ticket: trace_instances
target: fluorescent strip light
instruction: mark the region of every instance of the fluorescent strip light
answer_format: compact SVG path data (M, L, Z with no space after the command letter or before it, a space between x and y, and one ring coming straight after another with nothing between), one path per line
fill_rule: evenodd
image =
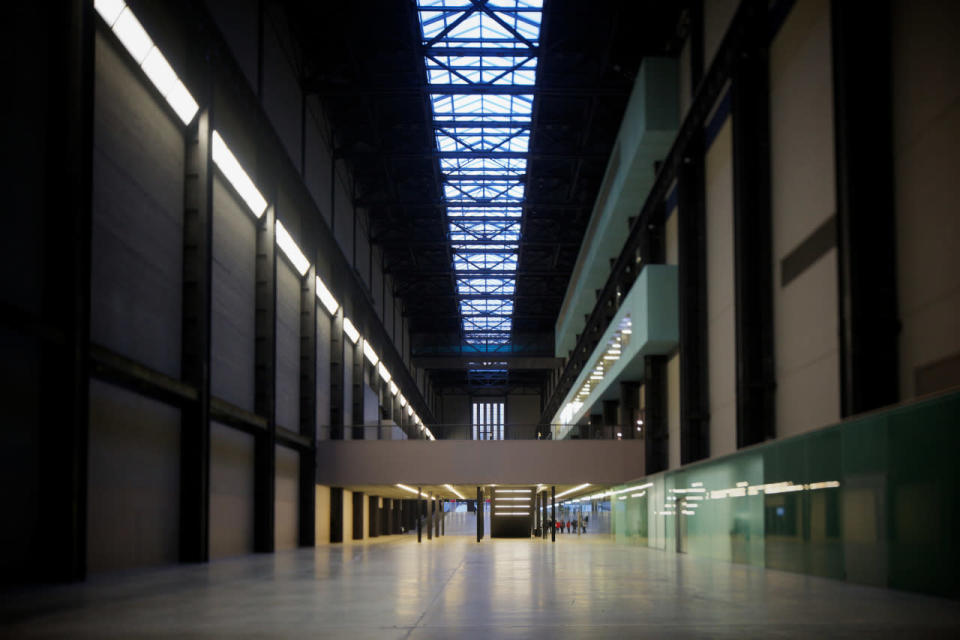
M351 321L344 315L343 328L344 332L351 341L355 344L360 340L360 334Z
M334 315L340 306L338 302L318 275L316 278L316 288L317 296L329 313L330 315Z
M309 262L283 224L278 220L276 220L276 242L282 251L293 264L301 276L305 275L310 266Z
M399 394L399 400L401 408L405 407L407 403L407 401L404 395L403 394Z
M121 0L95 0L94 6L106 23L112 28L117 19L126 7L126 4Z
M515 501L530 502L531 498L517 497L497 497L497 501Z
M419 496L420 492L417 490L403 484L397 483L396 482L395 486L417 495Z
M363 344L363 350L364 356L372 363L370 364L376 365L379 361L379 356L370 344L365 338Z
M506 513L495 512L494 515L499 516L527 516L531 514L520 512L516 513L512 512Z
M142 63L141 68L162 95L168 94L179 80L176 74L158 48L153 46Z
M193 119L196 113L199 109L198 105L183 83L178 79L164 97L183 122L185 124L189 124Z
M408 416L412 416L414 411L412 405L408 405L407 408L407 412Z
M531 493L531 489L496 489L494 493Z
M387 368L380 362L377 367L378 369L378 373L382 379L386 382L391 382L392 377Z
M214 162L257 218L261 218L267 206L266 201L243 169L216 129L212 134L212 154Z
M154 45L151 39L129 7L125 7L116 20L111 26L113 31L118 38L134 59L138 65L141 65Z
M390 380L389 387L389 388L391 395L395 396L399 393L399 389L395 382L391 381Z
M450 485L448 484L444 484L443 486L447 488L456 495L459 499L464 500L462 499L466 499Z
M132 12L121 0L95 0L95 7L104 20L160 93L167 101L184 124L190 123L199 109L197 103Z
M590 483L585 483L583 484L568 490L556 495L555 498L559 498L570 494L583 489L590 486Z

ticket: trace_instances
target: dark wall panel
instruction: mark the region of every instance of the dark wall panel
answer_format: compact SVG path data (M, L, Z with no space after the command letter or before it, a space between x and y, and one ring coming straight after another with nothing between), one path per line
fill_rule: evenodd
M179 126L151 95L114 47L98 37L96 51L93 189L92 267L91 280L91 339L175 378L180 369L181 288L182 278L184 139Z
M252 412L254 405L255 279L255 228L253 218L218 176L214 181L213 257L212 286L211 357L211 394Z
M294 431L299 431L300 403L299 395L300 387L299 375L300 359L300 312L301 284L300 277L282 257L277 263L277 278L276 393L276 420L278 425Z

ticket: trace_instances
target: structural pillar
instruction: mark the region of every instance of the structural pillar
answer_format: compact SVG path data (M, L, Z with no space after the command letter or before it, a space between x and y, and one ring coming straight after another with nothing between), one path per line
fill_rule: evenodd
M667 469L669 460L668 429L666 410L667 402L666 377L667 356L644 356L645 373L643 388L643 409L638 420L643 423L634 425L634 432L644 440L645 467L644 475Z
M418 486L418 494L416 512L416 523L417 537L418 543L422 542L422 513L423 511L422 494L421 490Z
M742 53L737 58L732 72L731 103L733 142L733 213L736 390L737 406L737 448L761 442L774 436L775 426L774 383L772 227L771 217L768 30L765 2L763 8L751 14Z
M300 423L299 427L300 435L308 439L310 445L299 450L299 547L315 547L315 524L316 502L315 494L316 478L317 407L316 370L317 364L317 321L316 268L312 263L301 281L300 322Z
M838 292L839 296L841 416L850 416L899 402L899 323L897 293L891 97L891 8L888 0L872 4L868 19L850 3L832 0L831 14L837 206Z
M276 219L276 207L270 204L260 220L257 231L256 278L255 408L256 413L267 420L267 428L255 436L254 511L254 547L257 552L274 552L275 492L276 463L275 458L276 436L275 404L276 392L276 290L277 255L275 223Z
M551 502L552 520L555 522L557 518L555 490L555 486L551 486ZM556 537L556 526L551 526L551 541L555 543Z
M427 498L427 512L428 516L426 524L427 524L427 536L428 540L432 540L433 536L434 503L432 493Z
M709 424L706 307L705 173L703 131L694 135L688 144L678 170L678 269L681 420L681 463L689 463L709 456Z
M211 134L213 129L211 108L201 110L188 129L185 161L183 275L181 341L181 376L183 381L197 388L197 398L181 408L180 511L180 561L185 562L206 562L209 558L210 439L210 379L212 220L213 215Z
M477 486L477 491L476 513L477 521L477 542L479 543L483 537L483 492L482 487Z
M618 409L618 417L617 421L624 439L634 439L640 436L640 432L637 431L636 418L638 410L640 383L627 381L620 383L620 399Z
M615 439L618 433L622 433L622 426L619 421L619 406L620 402L617 400L604 400L602 405L603 409L603 420L604 426L602 439Z

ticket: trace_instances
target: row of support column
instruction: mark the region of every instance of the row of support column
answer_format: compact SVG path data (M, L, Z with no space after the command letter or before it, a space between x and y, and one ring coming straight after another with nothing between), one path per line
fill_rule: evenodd
M445 525L442 508L442 502L439 497L431 494L425 496L418 486L417 513L416 525L417 529L417 542L422 542L424 523L426 527L427 539L431 541L434 536L439 537L445 534Z

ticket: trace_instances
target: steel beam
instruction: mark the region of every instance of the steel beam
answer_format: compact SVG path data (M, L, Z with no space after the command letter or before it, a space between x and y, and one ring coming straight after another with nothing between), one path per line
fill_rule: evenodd
M211 285L212 262L213 170L211 149L212 117L210 108L202 109L188 131L185 160L182 319L181 358L181 380L195 389L195 399L181 408L180 463L180 559L184 562L204 562L209 559L210 429Z
M757 10L748 28L742 52L732 69L731 106L733 146L735 329L737 418L737 448L761 442L775 435L773 316L773 277L770 178L769 70L765 13Z
M596 86L546 87L537 85L463 84L437 84L406 86L378 86L347 84L324 84L317 82L310 82L303 88L307 93L322 98L369 96L386 97L468 95L520 95L558 97L626 97L632 89L632 85L614 86Z
M705 153L702 134L690 143L677 176L678 191L679 331L681 376L680 385L681 411L681 463L686 464L709 456L709 385L707 361L708 346L707 341L705 195Z
M299 507L298 511L299 533L299 547L315 547L315 507L316 465L315 446L317 430L317 386L316 381L317 355L317 309L319 302L316 295L316 275L315 260L301 280L300 303L300 390L299 435L305 442L306 446L300 450L299 473ZM309 238L313 234L306 234Z
M330 360L330 413L328 418L330 427L330 439L344 439L344 395L345 387L344 352L346 340L343 329L344 309L342 304L331 319Z
M668 469L669 459L667 409L666 366L667 358L663 356L644 356L645 373L643 386L644 404L642 415L643 425L633 425L633 431L645 441L644 451L645 455L645 474L651 474ZM637 426L642 429L637 432Z
M254 549L258 552L272 552L274 548L276 441L275 403L276 399L276 323L277 259L275 230L276 214L275 206L270 205L258 223L256 234L256 267L255 364L255 412L266 418L267 429L255 438L254 501Z
M872 6L868 15L838 0L831 0L831 16L837 204L838 282L840 326L841 394L841 414L845 417L893 404L899 401L899 365L898 338L900 329L897 296L891 95L891 48L890 2L886 0Z
M43 271L39 321L63 340L45 340L40 344L38 414L35 430L39 454L35 470L39 487L37 518L34 531L36 553L23 561L26 581L75 581L86 576L87 520L87 453L89 414L90 265L92 216L94 29L96 18L91 2L61 2L35 8L47 45L35 43L37 50L47 54L31 64L43 93L34 92L30 103L38 107L31 121L46 133L37 139L47 162L38 177L43 186L42 235L37 236L37 259ZM4 516L17 521L30 517L27 513L9 513ZM26 215L12 210L8 215ZM17 13L7 19L16 22Z

